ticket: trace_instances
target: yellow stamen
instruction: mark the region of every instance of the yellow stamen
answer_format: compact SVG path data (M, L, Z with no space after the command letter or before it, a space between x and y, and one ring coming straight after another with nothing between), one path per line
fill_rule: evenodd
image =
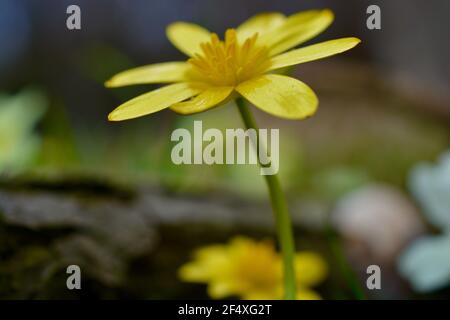
M225 34L225 40L222 42L216 34L212 34L210 42L200 44L201 52L197 54L188 61L192 65L196 77L201 81L215 85L224 86L237 85L242 82L252 78L265 72L270 67L268 52L266 48L257 43L258 35L257 33L251 37L246 39L242 44L238 42L235 29L228 29Z

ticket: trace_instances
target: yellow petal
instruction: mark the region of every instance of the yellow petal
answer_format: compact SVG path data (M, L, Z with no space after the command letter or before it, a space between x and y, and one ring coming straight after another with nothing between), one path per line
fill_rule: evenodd
M179 270L178 274L181 280L189 282L207 282L214 279L223 277L224 275L228 274L231 261L227 253L227 247L222 245L210 245L197 250L196 251L194 257L194 261L184 264Z
M361 42L359 39L351 37L349 38L344 38L332 40L324 42L298 49L293 50L271 58L271 65L269 70L272 70L298 64L320 59L344 52L354 47Z
M216 299L222 299L231 296L238 296L242 295L245 290L242 284L239 280L240 279L223 277L219 279L214 279L209 282L208 289L208 293L211 298Z
M161 63L144 66L124 71L114 76L104 84L108 87L118 87L137 84L162 83L179 82L186 80L185 74L190 67L188 63L184 62L168 62L164 63Z
M263 13L254 16L249 19L240 25L237 29L237 35L239 40L243 41L258 32L259 36L279 26L284 22L285 18L284 14L273 12Z
M300 252L302 253L297 253L294 260L297 278L297 283L301 286L308 287L316 285L323 281L326 277L328 272L327 264L322 257L312 252Z
M200 43L207 42L211 39L211 35L209 31L195 24L183 22L178 22L168 25L166 32L167 36L174 46L187 55L192 56L199 51Z
M230 94L233 90L233 87L211 87L206 90L190 100L183 102L178 103L171 106L171 110L181 114L186 115L200 112L205 111L213 107L218 105L226 99Z
M210 270L208 265L203 263L195 262L191 262L193 263L188 263L182 266L178 271L178 275L181 280L186 282L190 282L207 283L211 278Z
M299 300L321 300L321 296L317 293L314 291L303 288L299 288L297 291L296 295L296 299Z
M255 289L248 292L242 295L242 299L245 300L279 300L281 296L282 295L279 295L277 291L273 289L271 290L270 290L262 288L260 289Z
M213 244L197 249L195 252L195 258L199 260L207 260L214 259L217 257L226 257L227 253L227 247L226 245L218 244Z
M309 40L324 31L332 22L334 18L332 11L325 9L327 10L313 10L301 12L288 17L285 22L279 27L275 29L264 37L266 42L270 47L269 51L271 55L276 55Z
M285 76L272 74L268 74L247 81L239 85L236 90L243 96L256 106L268 113L282 118L293 119L301 119L312 115L316 111L318 104L318 100L312 89L302 82L296 79Z
M118 121L130 119L156 112L169 107L174 104L189 98L204 90L200 86L189 83L179 83L166 86L139 96L123 104L110 113L108 117L109 121Z

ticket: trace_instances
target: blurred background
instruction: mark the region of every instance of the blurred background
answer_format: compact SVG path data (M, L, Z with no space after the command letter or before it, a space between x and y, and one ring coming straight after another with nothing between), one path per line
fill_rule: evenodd
M291 206L298 250L314 251L324 257L330 269L326 280L316 288L323 299L355 299L359 289L367 299L445 299L450 297L450 157L446 152L450 145L450 42L449 2L444 0L348 1L174 0L98 0L94 1L0 0L0 299L107 298L208 298L205 285L184 283L177 277L177 269L189 260L194 249L213 243L226 243L234 235L245 235L256 239L273 238L273 222L264 182L255 165L179 166L172 164L170 134L176 127L192 128L193 120L203 120L204 127L233 128L242 126L237 110L231 104L206 113L183 117L167 111L130 121L109 124L106 115L122 102L157 86L138 86L111 90L103 87L103 82L119 71L146 64L185 59L167 40L164 29L169 23L180 20L198 23L219 34L257 13L276 10L288 15L306 9L331 8L337 19L329 29L308 43L349 36L360 37L362 44L343 55L298 66L291 73L312 87L321 100L316 116L301 122L276 119L254 109L260 127L280 128L280 176ZM66 287L66 268L70 263L82 267L83 290L68 291ZM66 8L74 3L81 8L81 30L66 29ZM381 290L367 290L367 266L376 264L382 269ZM372 3L381 7L381 30L366 29L367 9Z

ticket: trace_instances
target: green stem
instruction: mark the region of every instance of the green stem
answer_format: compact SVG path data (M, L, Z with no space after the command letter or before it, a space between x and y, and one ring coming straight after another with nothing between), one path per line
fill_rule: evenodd
M272 207L274 214L276 225L278 239L281 249L284 272L284 297L288 300L294 300L296 296L296 279L294 265L294 259L295 249L292 226L285 196L284 196L277 174L273 175L264 175L269 191ZM251 112L246 105L244 100L241 98L237 98L236 103L244 123L247 129L252 129L259 130ZM259 144L260 143L256 142L256 150Z
M332 253L337 263L339 269L348 286L357 300L365 300L367 299L363 289L360 285L356 275L352 268L348 263L342 248L342 245L335 232L330 225L328 221L326 228L327 237L331 248Z

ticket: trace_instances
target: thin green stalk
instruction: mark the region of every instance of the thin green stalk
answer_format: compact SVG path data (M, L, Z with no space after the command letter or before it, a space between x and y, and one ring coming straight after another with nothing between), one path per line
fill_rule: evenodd
M283 192L277 175L264 175L269 191L272 207L274 214L276 225L278 240L280 245L283 262L284 278L284 297L288 300L294 300L296 296L296 279L294 265L294 261L295 249L292 226L289 213L286 199ZM237 98L236 103L244 123L247 129L252 129L259 130L251 112L242 98ZM259 144L260 143L256 142L256 150ZM262 167L263 166L260 162L258 156L258 161Z
M349 264L346 259L343 251L342 246L334 231L328 223L326 229L327 236L332 252L337 263L339 269L352 293L357 300L366 300L366 296L363 289L360 285L356 275L352 268Z

